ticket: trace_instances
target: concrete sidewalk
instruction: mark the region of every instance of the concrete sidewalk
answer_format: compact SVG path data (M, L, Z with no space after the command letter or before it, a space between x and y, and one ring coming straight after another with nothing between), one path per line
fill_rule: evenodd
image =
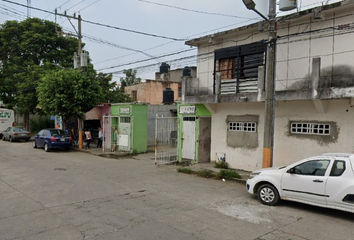
M139 154L133 155L127 153L117 152L111 152L107 151L103 153L102 148L96 148L96 146L91 146L91 148L86 150L84 149L79 150L79 149L75 147L74 149L80 151L89 153L95 155L110 158L117 158L125 156L131 156L136 159L141 160L154 160L155 158L155 153L150 151L146 153ZM215 175L220 172L221 168L215 168L213 162L209 163L200 163L188 165L182 165L177 163L165 164L161 165L160 163L158 166L163 167L173 168L177 169L183 167L189 168L194 172L205 170L209 170L213 172ZM241 177L241 179L234 179L231 181L235 181L244 184L249 177L251 172L243 170L237 169L232 169L235 170ZM227 180L230 181L232 180Z

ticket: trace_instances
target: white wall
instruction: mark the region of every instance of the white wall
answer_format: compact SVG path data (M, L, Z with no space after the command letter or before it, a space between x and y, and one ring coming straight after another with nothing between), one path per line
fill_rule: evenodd
M352 44L354 37L354 33L352 30L354 19L353 10L354 4L350 4L346 10L335 9L330 12L323 11L323 20L313 20L313 14L305 15L300 19L295 19L284 21L279 21L277 29L277 34L279 38L277 42L276 87L276 91L287 90L301 82L308 81L311 76L312 70L312 59L316 57L321 57L321 69L326 69L331 71L332 67L344 64L354 68L354 44ZM214 63L214 56L213 52L217 49L233 46L237 46L268 39L268 33L266 28L262 33L256 29L248 29L240 31L230 31L221 36L215 37L212 43L198 46L198 55L202 54L209 53L207 60L202 57L198 57L197 74L202 88L209 88L209 94L212 94ZM324 31L316 31L321 29Z
M303 101L277 102L275 122L274 149L274 155L273 160L274 166L279 166L286 165L307 157L328 152L343 152L352 153L354 150L354 109L350 105L349 99L345 99L341 100L332 100L322 101L326 111L325 113L321 113L317 112L313 103L311 100ZM328 143L299 137L289 136L289 122L292 121L307 121L335 122L339 128L339 133L337 141L333 143Z
M280 102L277 102L275 112L275 122L273 166L281 166L290 164L304 158L328 152L354 152L354 107L350 107L350 99L345 99L341 100L332 100L322 101L326 112L322 113L317 112L312 100ZM211 132L211 160L215 162L217 154L225 153L227 161L231 168L249 170L254 170L262 168L263 146L264 118L264 103L231 103L227 104L218 104L213 114ZM257 126L258 138L258 148L254 149L238 148L232 148L227 146L227 115L259 115L259 121ZM314 139L304 138L303 135L297 136L289 135L289 127L290 121L302 121L335 122L339 130L337 142L331 143L322 142Z
M216 153L226 153L226 162L228 162L231 168L249 170L257 169L262 167L263 145L264 116L264 103L230 103L228 104L218 104L214 114L213 112L211 132L211 161L216 161ZM257 149L233 148L227 146L227 115L260 115L257 130L258 134L259 132L258 139L259 146Z

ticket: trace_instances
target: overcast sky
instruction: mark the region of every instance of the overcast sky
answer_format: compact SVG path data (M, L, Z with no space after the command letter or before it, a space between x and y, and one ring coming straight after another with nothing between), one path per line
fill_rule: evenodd
M83 20L82 27L83 41L86 45L84 49L88 51L96 70L106 73L114 73L114 80L119 81L122 69L137 68L138 76L144 79L154 79L154 74L159 71L159 65L163 62L168 62L173 69L196 65L196 49L185 45L186 40L195 38L218 32L243 26L262 19L252 11L246 9L242 0L117 0L31 0L31 7L40 9L45 11L33 9L29 11L26 7L14 4L17 3L27 6L27 0L0 0L0 25L7 20L15 20L22 21L28 16L55 21L55 15L44 11L54 12L55 8L61 15L66 11L67 15L80 14ZM312 0L298 0L298 8L302 10L324 4L338 2L339 0L326 1ZM57 16L56 21L68 32L76 32L78 23L75 19L70 21L64 17Z

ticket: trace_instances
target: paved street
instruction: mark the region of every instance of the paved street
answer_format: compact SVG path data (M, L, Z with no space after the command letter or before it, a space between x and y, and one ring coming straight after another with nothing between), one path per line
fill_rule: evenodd
M314 240L353 239L354 230L353 225L354 214L313 207L295 203L283 202L279 207L269 207L262 205L253 197L247 194L244 185L230 181L225 182L178 173L175 166L155 166L152 153L117 159L104 158L83 152L71 151L55 151L47 153L42 149L33 149L31 143L13 143L0 141L0 239L52 240L89 239L105 240L114 239L184 239L212 240L217 239L263 240L284 239L298 240L309 239Z

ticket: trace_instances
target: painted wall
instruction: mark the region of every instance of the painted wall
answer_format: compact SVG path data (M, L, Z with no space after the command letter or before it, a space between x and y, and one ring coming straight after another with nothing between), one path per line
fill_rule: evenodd
M273 159L273 166L281 166L290 164L304 158L328 152L345 152L350 153L354 152L354 107L348 98L341 100L332 100L320 101L326 111L322 112L317 111L312 100L297 101L277 102L275 110L274 156ZM263 145L264 117L264 103L230 103L228 104L218 104L213 107L214 111L212 120L211 159L214 162L221 154L226 154L226 160L232 168L248 170L255 170L262 167ZM232 115L246 115L259 116L259 121L257 125L258 141L258 146L230 147L227 142L227 118ZM331 123L331 127L335 128L330 136L321 137L313 135L290 134L290 121L301 122L312 122Z
M314 19L314 13L304 14L299 14L296 18L290 19L278 20L277 32L278 40L277 39L276 87L276 91L302 89L309 86L312 69L312 59L317 57L321 58L321 79L327 82L328 86L353 86L354 70L354 44L352 44L354 37L354 32L350 30L354 21L354 3L343 6L324 11L322 11L322 20ZM214 50L234 46L238 46L262 40L268 39L268 32L265 23L262 31L258 31L259 25L255 24L234 30L226 31L218 37L217 35L205 36L211 40L198 42L198 55L203 56L203 61L198 61L197 68L197 76L199 80L199 85L202 91L207 90L209 95L213 93Z
M353 126L354 122L354 108L349 99L344 99L342 100L332 100L322 101L325 111L324 113L319 113L316 109L312 101L303 101L277 102L275 124L276 128L274 146L276 147L274 151L274 165L276 166L287 165L303 158L328 152L339 152L354 153L354 130ZM310 138L303 135L293 135L289 134L289 121L300 121L302 120L313 122L332 122L334 126L336 125L337 129L333 129L337 134L332 135L328 138L324 138L314 137Z
M142 153L147 151L147 119L148 106L145 104L112 104L111 109L111 116L131 116L130 143L131 153ZM124 109L130 108L130 112L125 114L121 114L120 111L121 108L126 108ZM114 119L112 119L112 125L116 126L118 124L114 123Z
M144 83L134 85L126 87L125 88L125 93L129 94L132 98L132 92L135 91L137 92L137 102L153 104L162 104L163 100L163 91L167 88L171 88L174 92L174 101L178 100L178 88L180 83L172 82L168 81L148 80Z
M226 154L226 162L228 162L231 168L239 169L252 170L257 169L262 167L263 143L264 117L264 103L231 103L227 104L218 104L213 106L214 112L213 112L211 132L211 161L216 161L219 156ZM227 145L228 125L227 119L231 116L239 116L243 115L256 115L260 116L257 125L258 141L259 145L255 148L249 148L246 147L236 148Z
M182 159L182 141L181 137L183 136L182 130L183 132L183 117L189 116L194 117L196 117L195 128L196 126L195 134L196 138L195 149L195 157L194 161L191 162L196 163L198 162L199 155L198 157L199 151L199 147L201 147L197 143L199 140L200 132L199 134L200 128L199 121L198 117L210 117L212 116L210 112L206 107L204 104L178 104L177 106L178 118L178 137L179 137L177 146L178 148L178 157L180 162ZM180 106L195 106L195 113L185 114L180 114ZM210 136L208 135L210 134L202 134L206 137ZM211 129L207 129L208 131Z

